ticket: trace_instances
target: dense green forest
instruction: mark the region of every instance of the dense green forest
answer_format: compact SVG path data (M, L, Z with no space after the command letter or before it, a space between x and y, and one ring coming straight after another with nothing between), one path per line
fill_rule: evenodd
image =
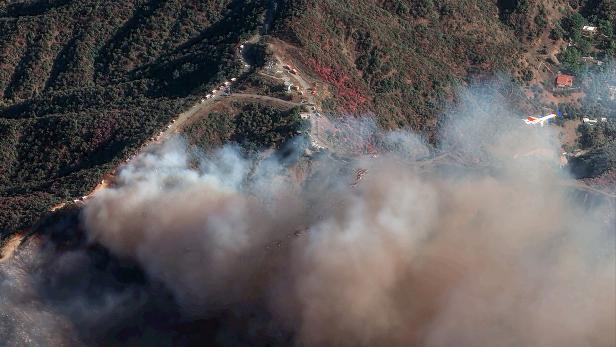
M201 118L185 129L185 134L192 143L206 150L212 149L228 143L238 144L245 152L249 153L273 146L278 147L302 131L308 130L309 126L308 121L300 118L300 107L295 107L288 110L281 110L268 106L251 103L249 104L241 105L237 115L233 114L215 112Z
M417 0L202 0L137 0L115 1L87 0L11 0L0 3L0 236L32 225L54 204L76 198L89 191L99 180L171 120L219 83L243 69L237 57L237 45L258 32L286 43L285 50L297 67L331 91L320 103L325 109L342 114L372 114L387 128L407 127L423 133L433 142L443 106L455 101L458 86L488 79L502 72L521 82L532 80L533 73L520 67L521 57L529 51L532 42L550 34L552 40L572 40L576 45L559 55L565 69L577 72L582 55L587 53L602 59L616 53L616 5L613 0ZM192 127L192 135L201 136L200 145L207 149L231 141L255 149L282 142L296 129L295 116L252 105L233 118L213 113ZM254 74L245 77L240 87L277 96L285 95L281 87ZM598 25L602 36L591 42L578 33L581 25Z
M91 0L77 1L46 0L42 1L10 1L0 4L0 235L28 226L57 202L80 196L91 189L106 173L132 152L201 94L230 74L239 71L235 48L238 42L253 34L260 27L265 9L264 1L224 1L138 0L114 2Z
M605 123L601 123L592 125L586 124L582 124L579 129L581 134L580 139L581 148L587 150L587 152L570 160L571 170L573 175L578 178L582 178L595 177L611 169L616 168L616 125L613 123Z

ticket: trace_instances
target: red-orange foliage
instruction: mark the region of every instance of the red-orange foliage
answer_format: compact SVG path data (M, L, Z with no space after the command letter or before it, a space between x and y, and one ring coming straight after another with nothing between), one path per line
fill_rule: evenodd
M334 67L324 66L314 59L310 59L309 62L310 68L324 81L332 85L335 89L336 96L341 100L342 107L342 111L354 113L363 106L368 99L360 92L354 88L350 79L350 78L341 71Z

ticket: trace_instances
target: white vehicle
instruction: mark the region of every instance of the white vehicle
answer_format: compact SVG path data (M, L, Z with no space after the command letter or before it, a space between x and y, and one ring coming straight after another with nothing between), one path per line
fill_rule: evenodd
M234 82L238 79L234 77L235 78L231 78L231 81Z
M541 117L536 117L530 116L523 120L527 125L539 125L543 127L546 123L549 123L549 120L557 117L557 115L555 114L548 114L548 115Z
M211 94L207 94L206 97L206 99L209 99L213 96Z

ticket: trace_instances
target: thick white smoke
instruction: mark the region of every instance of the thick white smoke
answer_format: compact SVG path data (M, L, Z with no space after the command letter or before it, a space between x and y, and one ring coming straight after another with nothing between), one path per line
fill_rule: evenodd
M558 166L558 142L550 130L519 127L519 121L487 112L450 121L442 144L452 159L446 162L413 160L431 151L410 134L384 134L396 150L376 157L362 157L343 162L332 159L315 160L301 175L271 158L258 161L243 158L234 148L226 147L207 157L194 151L179 139L151 149L120 170L115 187L100 192L85 208L82 219L92 242L100 243L117 256L137 261L151 277L166 284L189 317L203 317L220 310L235 310L243 305L259 305L281 330L290 331L297 345L415 345L438 346L458 345L539 346L584 345L611 346L616 344L616 258L613 205L602 203L589 210L572 196L570 186L576 185ZM355 168L368 170L357 185ZM479 107L468 106L467 114ZM400 155L412 151L411 158Z

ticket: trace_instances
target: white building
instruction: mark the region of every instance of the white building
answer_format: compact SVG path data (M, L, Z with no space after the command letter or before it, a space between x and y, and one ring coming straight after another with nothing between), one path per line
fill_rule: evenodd
M588 33L595 33L597 31L597 27L593 26L584 26L583 25L582 30Z
M285 81L284 84L285 88L287 92L290 92L292 87L293 87L293 84L287 81Z

